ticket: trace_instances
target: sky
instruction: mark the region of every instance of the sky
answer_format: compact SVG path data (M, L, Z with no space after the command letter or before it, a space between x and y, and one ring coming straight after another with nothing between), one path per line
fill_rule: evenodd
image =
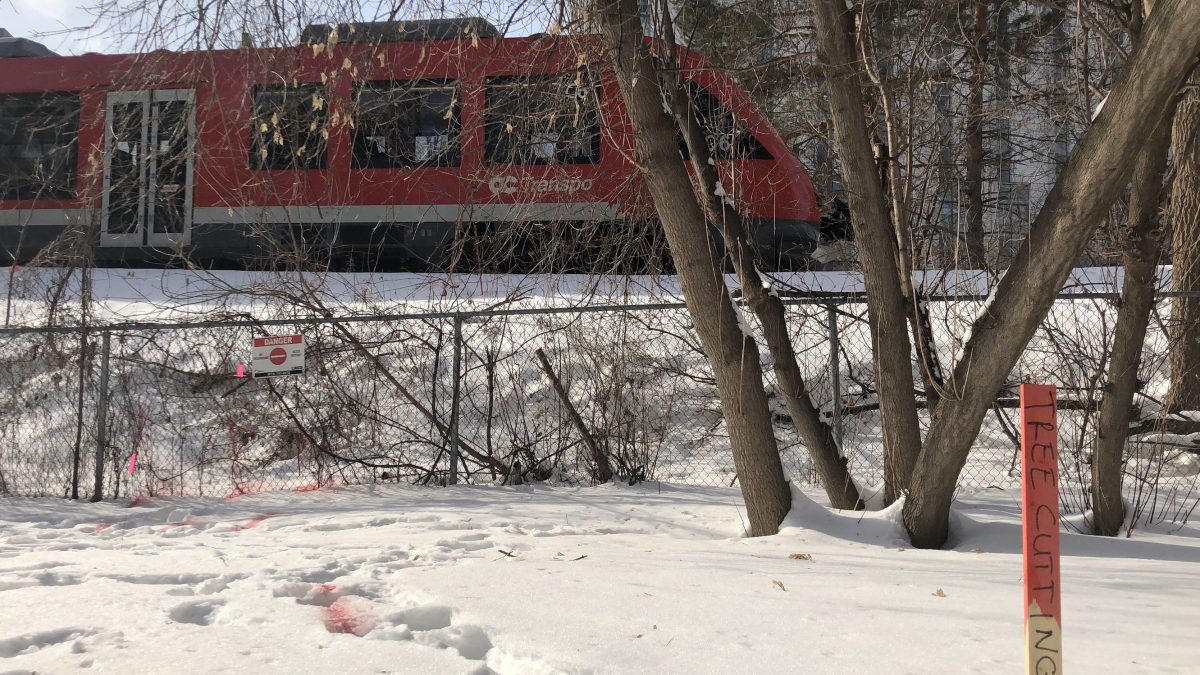
M61 54L81 54L87 52L112 52L123 51L101 32L91 28L95 20L88 8L94 8L101 0L0 0L0 27L7 29L13 36L33 39ZM550 0L530 0L515 11L511 0L465 0L465 4L460 4L461 12L457 12L453 2L441 2L435 7L422 2L403 4L402 18L418 12L426 16L437 15L455 16L461 14L487 16L498 26L508 24L507 34L511 36L522 35L545 29L544 24L551 20ZM363 3L361 13L369 19L372 12L384 17L388 12L387 3L382 1L377 5Z
M104 50L105 42L103 38L89 34L88 26L92 23L92 18L81 6L79 0L0 0L0 26L9 31L13 36L33 39L60 53L73 54Z

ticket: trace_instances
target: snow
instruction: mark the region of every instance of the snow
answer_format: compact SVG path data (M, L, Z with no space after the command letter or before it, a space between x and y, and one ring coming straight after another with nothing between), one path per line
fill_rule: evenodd
M799 491L779 536L743 538L744 508L737 489L647 484L585 488L554 486L424 488L380 485L293 493L261 493L233 499L179 498L126 503L78 504L52 499L6 499L0 522L0 672L274 672L535 673L868 672L1011 673L1021 670L1023 647L1019 518L1016 493L995 491L960 497L953 516L951 549L930 552L906 548L897 506L869 513L833 512ZM1076 672L1195 672L1200 652L1193 634L1200 618L1200 527L1171 525L1137 531L1132 539L1100 539L1064 531L1062 574L1066 665Z
M999 286L994 284L981 306L977 309L973 320L968 323L963 334L958 340L958 344L953 358L950 363L952 368L957 366L965 356L965 351L974 335L974 329L979 323L992 314L992 308L996 300L996 293Z
M1091 117L1091 121L1093 122L1097 119L1101 112L1104 106L1107 101L1108 96L1106 95L1096 106Z
M291 316L302 314L285 297L309 294L334 313L342 315L372 312L403 313L467 311L498 307L523 308L654 302L682 302L682 292L677 276L507 275L415 273L295 273L177 270L96 269L92 271L93 304L90 311L97 322L210 320L235 313L252 314L260 318L277 318L279 307L286 305ZM46 316L45 290L68 271L56 268L0 268L0 295L5 299L4 326L40 325ZM922 270L914 272L914 284L924 293L934 295L989 294L996 279L974 270ZM832 271L772 273L778 287L813 293L862 294L866 288L860 273ZM1122 274L1119 268L1080 268L1073 271L1061 294L1120 291ZM79 297L78 273L69 278L67 299ZM1169 283L1169 267L1160 268L1160 284ZM731 289L738 289L737 275L727 275L726 282Z

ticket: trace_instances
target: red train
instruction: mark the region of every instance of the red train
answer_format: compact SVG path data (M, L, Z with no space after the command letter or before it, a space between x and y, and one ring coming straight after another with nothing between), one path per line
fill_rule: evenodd
M654 239L650 201L633 167L632 135L612 73L590 65L604 62L601 42L590 36L505 38L482 19L310 26L294 47L113 55L56 56L28 40L0 37L0 256L12 262L76 255L84 244L98 264L161 264L184 259L203 265L236 267L277 263L294 249L323 261L351 259L351 265L394 268L477 264L508 246L505 258L519 265L564 256L567 267L586 267L589 256L613 259ZM726 190L754 223L756 242L768 266L803 267L818 237L819 212L809 175L743 91L725 74L685 51L681 59Z

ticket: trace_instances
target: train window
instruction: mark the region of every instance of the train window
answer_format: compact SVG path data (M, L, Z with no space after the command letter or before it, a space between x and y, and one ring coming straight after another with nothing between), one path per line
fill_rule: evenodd
M75 186L79 121L79 97L77 93L32 93L28 94L0 94L0 199L66 198L73 196Z
M407 82L374 82L358 85L355 90L355 104L353 142L353 165L357 168L388 168L423 165L458 166L460 158L458 144L459 128L457 87L452 84L420 81Z
M687 86L694 102L698 121L702 129L710 151L716 159L772 159L771 155L749 131L739 124L734 114L728 110L722 102L709 92L692 81L688 81ZM685 159L690 157L681 135L679 141L680 147Z
M599 162L600 138L596 88L584 71L570 71L558 75L511 78L493 78L488 81L485 122L488 161L501 164L587 164Z
M328 100L323 85L304 84L297 86L256 86L253 92L253 104L250 167L262 170L319 169L325 166L328 134L327 121Z

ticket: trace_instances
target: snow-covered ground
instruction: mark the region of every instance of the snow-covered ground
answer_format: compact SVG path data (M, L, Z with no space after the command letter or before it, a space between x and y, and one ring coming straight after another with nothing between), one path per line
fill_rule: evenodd
M906 548L895 512L833 513L799 493L783 532L771 538L742 538L744 510L737 490L649 484L595 488L463 486L442 489L376 485L294 493L260 493L234 499L182 498L89 505L48 499L7 499L0 511L0 672L180 673L736 673L1015 673L1024 668L1018 495L993 489L957 501L951 548L937 552ZM1064 532L1062 572L1066 667L1073 673L1196 673L1200 667L1200 526L1159 525L1126 539L1101 539Z
M316 301L337 316L375 312L396 314L438 311L469 311L502 306L509 308L573 307L584 305L682 302L682 291L676 276L506 275L411 273L308 273L136 269L96 269L91 271L91 321L98 323L202 321L228 317L291 318L315 315L310 306L293 306L286 298L298 296ZM3 299L3 326L44 326L49 288L61 284L67 289L57 300L65 305L78 302L80 283L79 271L51 268L0 267L0 295ZM771 273L771 283L782 293L854 294L866 291L861 274L853 272ZM924 270L914 276L917 286L930 295L987 295L997 279L975 270ZM1080 268L1073 271L1061 294L1118 292L1123 278L1122 268ZM1159 269L1160 285L1167 287L1170 267ZM726 283L735 290L740 285L732 274ZM57 323L71 323L70 317L59 315Z

